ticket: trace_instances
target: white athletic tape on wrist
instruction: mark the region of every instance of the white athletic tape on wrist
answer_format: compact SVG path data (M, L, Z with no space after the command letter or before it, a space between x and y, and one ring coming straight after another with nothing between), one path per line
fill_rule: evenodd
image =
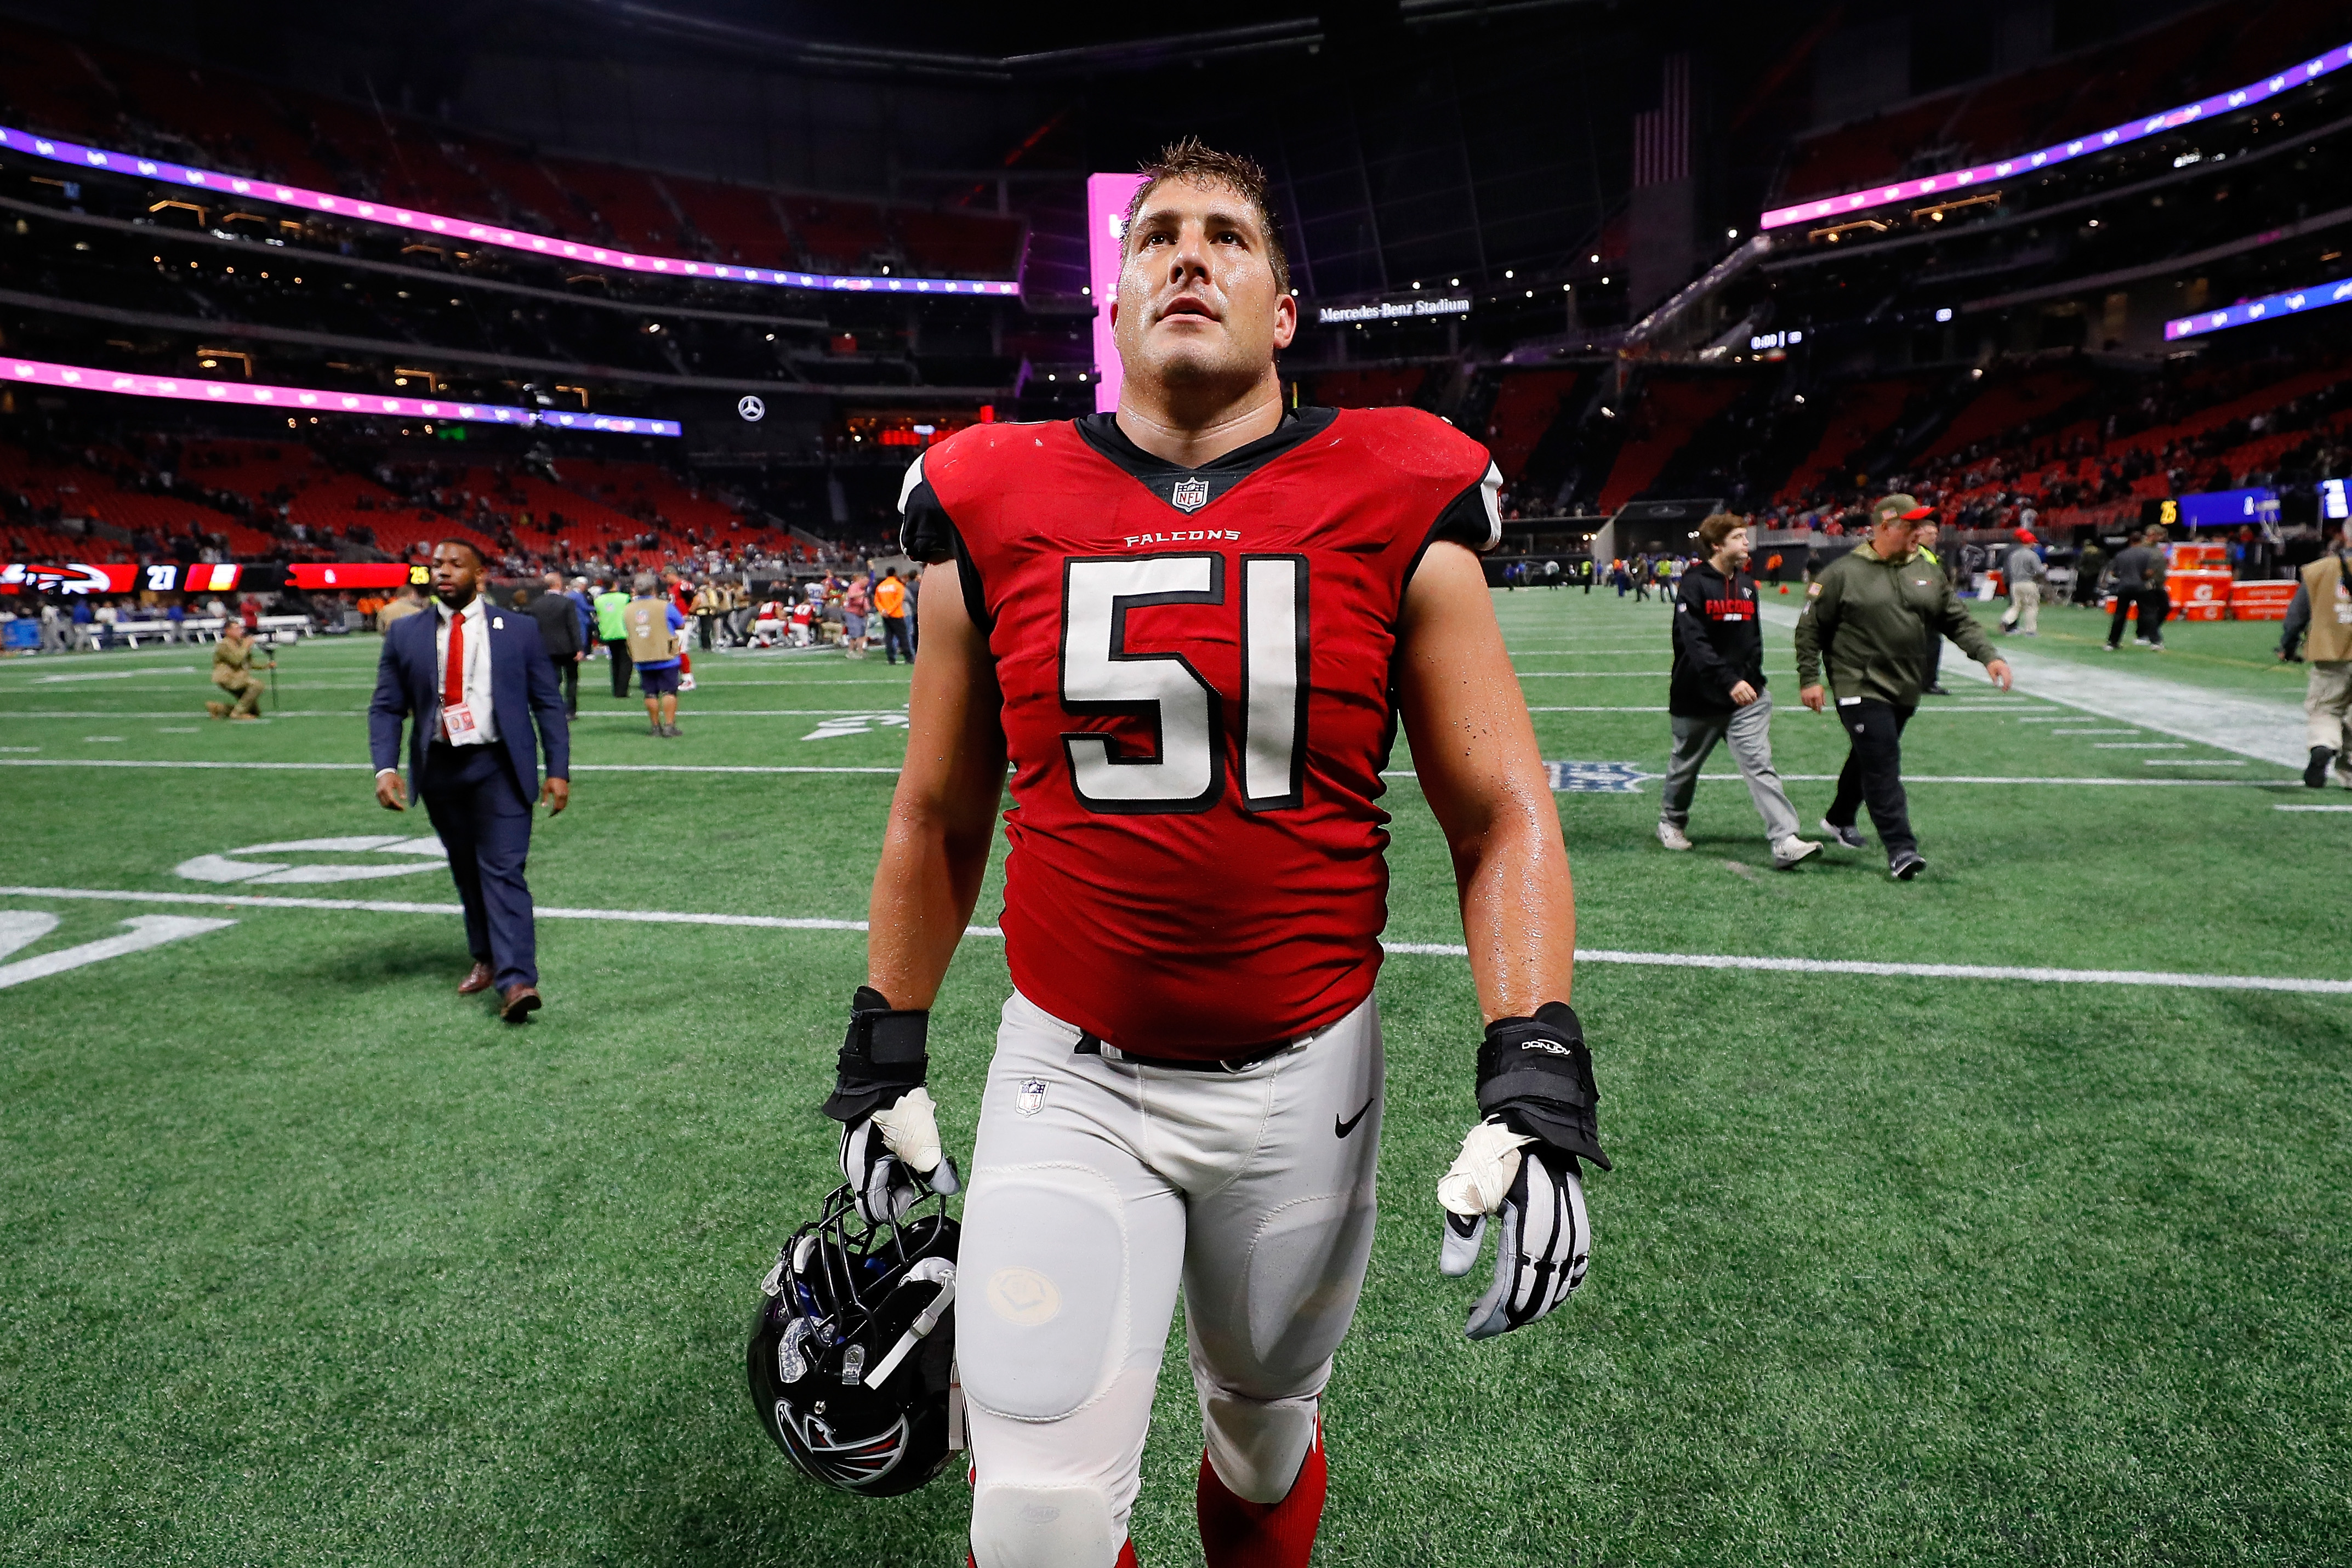
M1466 1135L1455 1161L1438 1185L1437 1195L1441 1205L1450 1212L1467 1218L1498 1211L1518 1173L1521 1158L1518 1149L1535 1140L1495 1122L1481 1122Z
M905 1092L894 1105L874 1112L871 1118L889 1152L917 1174L928 1174L937 1167L941 1158L941 1145L936 1124L935 1105L926 1088L919 1086Z

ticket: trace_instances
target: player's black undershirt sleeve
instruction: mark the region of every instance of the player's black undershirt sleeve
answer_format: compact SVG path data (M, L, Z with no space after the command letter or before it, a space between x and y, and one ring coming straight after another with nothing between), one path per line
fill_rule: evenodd
M1480 479L1465 489L1443 509L1432 528L1424 545L1443 540L1459 543L1477 553L1486 553L1500 542L1500 524L1498 493L1502 479L1497 466L1490 461Z
M919 456L906 475L900 497L900 548L902 552L928 565L953 559L959 566L959 578L968 613L983 632L992 628L979 572L955 525L923 476L923 460Z
M1406 570L1405 581L1409 584L1432 545L1441 541L1455 542L1481 554L1492 549L1500 540L1499 489L1502 481L1498 467L1490 461L1480 479L1462 491L1441 510Z

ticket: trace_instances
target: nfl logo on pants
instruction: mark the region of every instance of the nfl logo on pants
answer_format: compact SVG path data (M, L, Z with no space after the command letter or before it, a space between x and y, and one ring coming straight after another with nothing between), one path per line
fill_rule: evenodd
M1047 1086L1043 1080L1033 1078L1022 1081L1017 1092L1015 1106L1017 1113L1024 1117L1036 1115L1045 1106Z

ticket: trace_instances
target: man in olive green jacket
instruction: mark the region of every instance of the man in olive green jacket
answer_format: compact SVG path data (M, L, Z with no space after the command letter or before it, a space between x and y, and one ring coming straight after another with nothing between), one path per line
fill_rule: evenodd
M1908 882L1927 867L1911 830L1900 775L1899 737L1919 702L1928 634L1951 637L2005 691L2011 686L2011 670L1962 605L1942 570L1921 560L1914 549L1916 524L1933 513L1908 495L1883 497L1873 508L1870 540L1832 562L1811 582L1795 635L1801 703L1817 713L1828 705L1821 673L1825 656L1840 719L1851 737L1850 752L1822 829L1848 849L1865 847L1855 823L1858 808L1866 801L1895 879Z

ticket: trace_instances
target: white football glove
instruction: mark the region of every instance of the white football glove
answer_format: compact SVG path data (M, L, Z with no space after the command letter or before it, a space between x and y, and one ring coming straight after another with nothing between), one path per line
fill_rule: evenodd
M1458 1277L1468 1273L1478 1257L1489 1214L1501 1214L1494 1281L1469 1312L1465 1332L1472 1340L1492 1337L1540 1319L1562 1302L1581 1282L1589 1263L1590 1230L1581 1182L1574 1156L1504 1125L1499 1118L1489 1118L1472 1129L1453 1166L1438 1185L1438 1199L1446 1211L1439 1265L1444 1275Z
M952 1159L944 1155L936 1124L935 1105L926 1088L919 1086L905 1091L894 1103L843 1125L840 1163L861 1218L870 1225L887 1219L894 1223L930 1194L951 1195L961 1190L960 1176Z
M961 1189L955 1165L942 1155L933 1103L926 1088L928 1010L892 1009L878 990L860 986L855 996L834 1092L823 1111L842 1124L839 1164L859 1215L867 1225L897 1221L930 1194L950 1195Z

